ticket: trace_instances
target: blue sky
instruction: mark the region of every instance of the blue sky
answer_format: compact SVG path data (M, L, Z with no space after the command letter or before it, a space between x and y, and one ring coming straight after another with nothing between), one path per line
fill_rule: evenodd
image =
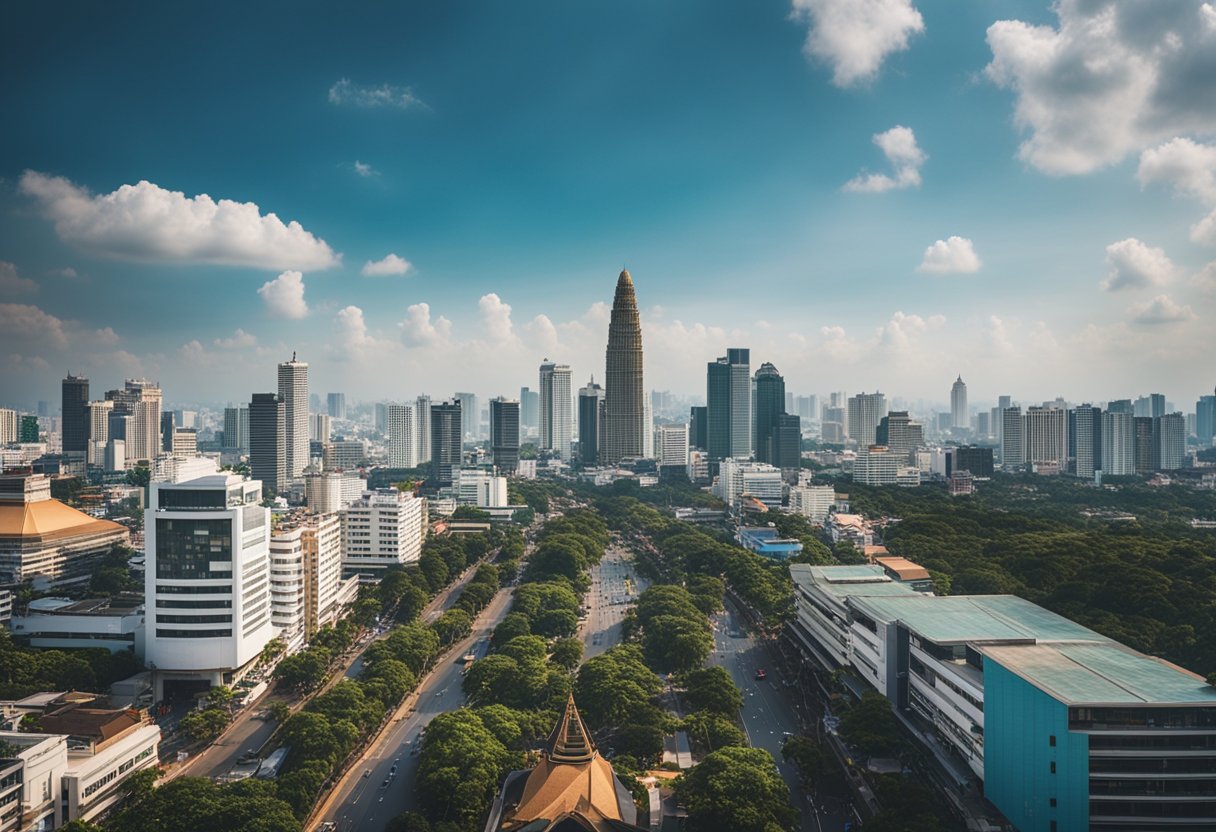
M64 372L84 370L100 391L135 373L160 379L170 402L238 400L274 384L274 363L296 350L313 365L313 389L379 399L472 388L490 396L532 383L543 357L570 362L577 378L602 374L606 310L620 266L631 268L643 310L649 387L702 391L705 365L729 345L750 346L756 361L773 360L798 392L871 389L943 401L956 372L971 382L972 397L1109 399L1161 389L1183 406L1210 389L1216 283L1216 213L1216 9L1204 2L930 2L926 0L544 3L215 4L202 11L173 4L8 4L0 28L0 263L0 400L17 405L54 398Z

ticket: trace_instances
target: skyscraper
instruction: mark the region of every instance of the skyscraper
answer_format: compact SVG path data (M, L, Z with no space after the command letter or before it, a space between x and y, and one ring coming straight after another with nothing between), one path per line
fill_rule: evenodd
M333 419L346 419L346 405L344 393L331 393L327 393L327 411L329 416Z
M786 412L785 405L786 392L784 379L772 363L766 361L756 372L754 378L755 399L754 404L754 427L755 457L758 461L776 464L773 458L772 440L779 416Z
M1067 459L1066 426L1065 411L1057 408L1033 407L1028 408L1025 415L1026 461L1035 465L1054 464L1063 469Z
M490 400L490 441L494 464L503 475L514 473L518 466L520 439L520 402L500 396Z
M431 458L431 399L427 394L417 396L414 409L415 425L415 433L417 441L416 458L416 465L421 466L427 464Z
M633 283L629 272L623 270L619 275L612 307L606 352L606 368L604 392L604 435L601 443L603 464L612 465L627 457L637 457L645 455L646 433L650 428L645 421L646 405L643 382L643 352L640 320Z
M539 371L540 405L540 445L541 449L555 451L563 461L570 461L572 438L572 420L571 371L569 366L555 364L546 358Z
M599 447L601 439L601 424L604 395L604 389L594 382L593 376L588 384L579 390L578 405L579 460L585 465L596 465L599 460Z
M1154 468L1154 419L1150 416L1134 416L1133 421L1134 454L1135 474L1150 473Z
M89 439L89 419L88 414L89 392L89 380L82 376L74 376L69 374L62 382L62 450L64 454L86 458Z
M223 449L234 450L247 454L249 450L249 411L247 407L226 407L224 411L223 434Z
M951 406L952 426L956 428L969 428L969 418L967 392L967 387L959 375L951 390Z
M436 489L453 486L453 472L460 469L462 457L462 434L463 426L460 400L455 399L450 401L431 405L430 431L431 435L431 472L428 487Z
M521 429L525 431L537 431L539 427L539 393L524 385L520 390L520 401Z
M875 444L878 423L887 412L887 403L884 395L878 391L872 394L861 393L847 399L847 429L849 437L858 443L860 448Z
M778 415L770 439L770 464L785 471L798 470L801 465L801 418L795 414L784 413Z
M1072 471L1078 478L1093 479L1096 471L1103 470L1102 449L1103 445L1102 436L1103 414L1100 408L1084 403L1070 412L1069 427L1069 436L1070 456L1072 460Z
M1203 447L1210 446L1216 443L1216 395L1204 395L1199 398L1196 404L1196 429L1199 445Z
M152 461L160 454L162 446L161 422L162 392L157 384L146 379L127 379L122 390L114 390L106 392L106 398L114 402L113 411L114 416L132 416L126 427L125 436L117 437L124 440L126 467L132 467L140 461Z
M457 392L454 397L461 402L462 414L462 433L464 442L476 443L480 440L477 397L474 393L462 392Z
M417 442L415 431L414 408L409 405L392 403L387 407L388 463L390 468L412 468L417 466L416 452Z
M1122 410L1117 411L1109 410L1102 414L1102 473L1107 476L1127 476L1135 473L1134 418L1131 412Z
M1181 469L1185 454L1186 440L1185 421L1182 413L1163 414L1153 419L1153 456L1152 463L1155 470L1167 471Z
M249 466L253 478L260 481L266 489L277 492L286 486L285 405L277 393L254 393L249 408Z
M875 444L887 446L891 452L902 456L906 461L911 453L924 444L923 425L911 420L908 411L891 411L880 419L875 438Z
M1025 431L1025 418L1019 406L1004 407L1001 411L1001 449L1002 467L1007 470L1020 469L1026 462Z
M284 407L284 419L285 475L288 480L298 478L310 461L308 417L309 413L308 374L308 363L297 361L294 351L292 360L278 364L278 385L279 397Z
M689 432L688 436L690 448L702 450L707 450L707 406L691 406L690 411Z
M727 458L746 459L751 455L751 401L750 350L746 348L729 348L726 355L707 365L706 441L709 458L713 463Z

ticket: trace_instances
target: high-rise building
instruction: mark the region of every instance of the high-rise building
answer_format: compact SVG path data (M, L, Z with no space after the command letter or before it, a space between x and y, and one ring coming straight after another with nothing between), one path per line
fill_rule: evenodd
M886 396L879 392L871 394L861 393L847 399L847 435L861 447L876 444L878 422L887 412Z
M602 435L600 423L603 417L604 389L595 383L593 376L587 385L579 389L578 400L578 417L579 459L584 465L593 466L599 463L599 451Z
M835 501L835 487L831 485L799 485L790 487L789 491L790 505L790 511L805 516L813 523L823 523L829 514Z
M327 413L333 419L344 420L347 418L346 411L346 403L344 393L331 393L327 393Z
M477 443L480 439L478 411L478 400L476 394L465 392L457 392L454 397L460 402L462 411L462 431L463 435L462 442L467 443Z
M1154 419L1150 416L1133 416L1133 425L1135 473L1140 474L1148 473L1154 470L1154 459L1155 455L1154 440Z
M1199 398L1196 404L1196 433L1200 447L1205 447L1216 444L1216 395L1204 395Z
M1001 435L1000 442L1002 467L1006 470L1012 470L1019 469L1026 464L1027 460L1025 443L1026 429L1025 419L1020 406L1011 406L1001 409Z
M431 472L427 485L434 489L451 487L453 483L453 472L460 468L462 456L462 434L463 426L460 400L454 399L449 401L431 405L430 431L431 435L431 456L430 460Z
M564 461L570 461L572 439L572 420L571 371L569 366L555 364L546 358L539 371L540 405L540 449L553 451Z
M331 439L331 422L332 418L326 413L315 413L310 415L310 428L309 435L310 441L325 444Z
M388 567L419 561L425 531L423 521L425 499L392 487L368 492L342 511L343 557L344 578L358 575L361 581L370 582L378 581Z
M754 404L754 444L755 458L759 461L781 466L774 459L773 439L779 416L787 412L785 405L786 392L784 379L772 363L766 361L755 373L753 383L755 393Z
M768 464L741 459L727 459L720 462L718 475L714 488L714 495L731 506L737 506L742 496L750 496L759 500L771 509L775 509L781 506L784 483L780 469Z
M490 441L493 460L500 473L505 475L514 473L518 466L520 442L520 403L516 400L508 399L502 396L490 400Z
M946 454L945 476L949 477L956 472L966 471L978 478L991 478L994 472L993 457L993 450L986 447L960 446L947 449Z
M89 446L86 457L86 464L93 466L100 467L104 465L106 447L110 437L110 417L112 413L114 403L108 400L90 401L88 407L89 429Z
M909 472L906 455L900 454L883 445L870 445L860 448L853 466L853 481L860 484L877 486L886 485L919 484L919 475L914 468ZM908 481L909 476L915 481Z
M145 594L147 610L146 665L154 668L155 700L165 698L165 689L205 680L214 686L233 684L258 657L274 635L269 588L271 523L269 510L261 506L261 482L230 473L219 473L178 483L153 482L145 522Z
M1048 471L1054 465L1057 472L1064 469L1067 460L1066 413L1063 409L1038 407L1028 407L1024 418L1025 424L1026 461L1036 466L1041 466Z
M415 434L414 411L413 406L393 403L387 406L387 439L388 463L390 468L413 468L417 466L416 454L417 442Z
M173 436L175 428L175 420L173 412L163 412L161 416L161 446L160 450L164 453L172 453L173 443Z
M1072 473L1080 479L1093 479L1097 471L1103 470L1102 453L1102 434L1103 414L1101 408L1088 404L1083 404L1069 412L1069 442Z
M633 282L628 271L623 270L618 277L611 313L606 354L606 368L604 392L604 433L602 443L602 464L615 465L624 458L644 456L646 435L651 426L645 422L646 403L643 382L643 351L640 321Z
M16 410L5 408L0 408L0 445L17 442L19 434L19 416Z
M431 400L430 396L423 394L416 397L415 408L415 430L417 441L416 459L419 466L429 464L431 457Z
M769 440L770 448L769 463L785 471L795 471L801 468L801 419L797 414L784 413L778 415Z
M687 424L664 424L655 428L655 458L661 472L665 469L674 469L682 472L687 468L689 456L688 429Z
M708 422L706 406L692 406L690 410L689 433L689 447L700 450L707 450L707 435Z
M39 417L27 414L20 417L18 433L18 441L25 443L35 443L39 441L40 436Z
M88 411L89 395L89 380L82 376L69 375L62 382L62 450L64 454L85 458L88 450L90 424Z
M266 489L276 494L287 486L285 436L285 405L277 393L254 393L249 408L250 435L249 440L249 467L254 478Z
M751 401L750 350L746 348L729 348L726 355L707 365L706 442L710 460L715 462L730 458L745 459L751 455Z
M1116 411L1108 410L1102 414L1102 473L1107 476L1127 476L1135 473L1135 438L1133 414L1124 410Z
M289 480L298 478L310 462L309 443L309 424L308 364L297 360L294 352L292 360L278 364L278 392L284 408L285 477Z
M249 409L245 407L226 407L224 411L223 434L224 434L222 447L227 450L235 450L241 453L249 454Z
M966 428L970 426L967 392L967 387L959 374L951 390L951 411L952 427L957 428Z
M924 445L924 432L922 424L912 421L907 411L890 411L881 418L876 429L876 444L888 447L893 454L902 455L906 462L910 453Z
M524 385L520 390L521 420L521 429L526 432L539 430L540 397L538 391L532 391Z
M127 467L133 467L140 461L152 461L161 452L163 445L161 429L162 391L157 384L146 379L127 379L122 390L114 390L106 392L106 398L114 402L113 411L116 415L132 417L126 428L126 435L121 437L125 443L125 457Z
M1119 400L1113 400L1109 402L1106 411L1112 413L1125 413L1128 415L1135 415L1135 404L1129 399L1123 399Z
M1153 469L1162 471L1181 469L1185 455L1186 440L1185 421L1182 413L1163 414L1153 419Z

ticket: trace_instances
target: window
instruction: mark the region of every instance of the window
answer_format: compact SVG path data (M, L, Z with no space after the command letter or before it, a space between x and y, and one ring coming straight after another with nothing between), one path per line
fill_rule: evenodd
M1050 798L1049 804L1051 808L1056 808L1057 806L1057 799L1053 797L1054 798Z
M232 535L231 522L225 519L172 519L158 518L156 522L156 578L161 579L203 579L232 578L231 570L211 572L210 565L212 561L231 562Z
M231 614L200 615L168 615L156 614L156 623L198 624L209 623L231 623L233 618Z
M1055 775L1056 771L1056 763L1057 762L1053 761L1050 764L1050 773Z
M1056 746L1056 736L1054 735L1050 735L1049 740L1049 744L1052 748Z
M232 637L232 629L187 630L156 628L156 637L161 638L209 638Z
M1057 832L1057 822L1053 819L1050 823L1050 832Z

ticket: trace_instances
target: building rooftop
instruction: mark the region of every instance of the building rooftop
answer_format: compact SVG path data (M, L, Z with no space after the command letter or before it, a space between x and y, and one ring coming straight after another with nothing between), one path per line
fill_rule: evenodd
M880 566L868 565L834 566L815 566L807 564L790 564L791 576L795 583L805 586L814 586L823 591L836 596L842 600L852 596L916 596L923 595L905 584L892 579Z
M900 581L925 580L931 578L928 570L918 564L904 558L891 556L892 557L874 557L874 563L895 574Z
M877 620L888 622L898 621L922 637L941 644L992 641L1048 642L1053 641L1106 641L1105 637L1085 627L1022 598L1013 595L929 596L914 592L905 597L889 598L857 597L854 607Z
M32 502L0 502L0 537L36 538L46 540L52 540L81 535L94 535L108 533L127 533L126 527L113 522L96 518L53 499L45 499Z

